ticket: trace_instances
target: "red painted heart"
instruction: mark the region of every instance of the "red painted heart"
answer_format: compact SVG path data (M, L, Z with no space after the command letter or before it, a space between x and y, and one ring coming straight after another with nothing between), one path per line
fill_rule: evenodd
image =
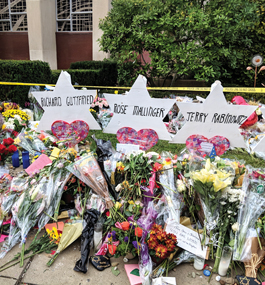
M81 141L85 139L87 136L89 131L89 127L87 123L81 120L76 120L71 123L70 124L64 121L60 120L58 120L53 123L51 127L52 133L61 141L66 141L65 143L70 147L72 147L77 144Z
M201 148L201 143L205 142L208 143L213 144L213 145L215 148L216 154L219 156L223 154L229 149L230 145L230 143L228 139L222 136L215 136L209 139L201 135L191 135L186 141L186 145L187 149L197 151L201 153L202 155L206 154L210 154L209 153L205 153Z
M120 143L129 144L139 145L141 150L147 150L156 145L159 139L158 135L157 134L154 130L150 129L142 129L137 132L133 128L125 127L120 129L117 132L117 138Z

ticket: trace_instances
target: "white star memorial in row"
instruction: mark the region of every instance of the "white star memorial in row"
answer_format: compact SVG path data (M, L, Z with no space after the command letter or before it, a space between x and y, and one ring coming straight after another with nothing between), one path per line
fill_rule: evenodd
M99 125L92 115L89 110L90 106L93 102L96 96L96 90L77 90L72 86L70 74L62 71L55 86L54 91L44 91L32 92L33 95L44 110L44 113L39 123L37 130L40 131L51 130L51 125L57 120L62 120L70 123L76 120L83 120L89 125L89 129L99 130L101 129Z
M192 135L203 135L209 139L215 136L225 136L229 141L231 147L240 147L245 148L246 146L242 136L239 131L239 128L245 121L257 108L256 106L244 105L236 105L228 104L223 93L223 88L221 84L214 83L212 87L211 92L203 103L185 103L177 102L177 104L186 121L185 125L181 128L173 138L172 143L186 143L187 138Z
M168 132L163 120L175 102L173 99L157 99L151 98L146 87L147 80L143 75L139 75L127 95L104 94L105 97L113 113L113 116L110 122L103 132L116 134L119 129L125 127L129 127L138 131L142 129L153 129L158 135L159 139L164 140L171 140L170 134Z

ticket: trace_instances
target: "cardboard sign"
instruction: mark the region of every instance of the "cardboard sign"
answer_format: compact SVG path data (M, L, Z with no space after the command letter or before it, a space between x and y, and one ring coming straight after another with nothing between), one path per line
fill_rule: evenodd
M24 170L29 174L27 175L31 175L31 174L36 172L37 171L42 169L47 165L53 162L49 159L49 157L44 154L40 155L27 169Z
M77 90L72 86L70 76L67 72L62 71L56 84L54 91L46 91L32 92L33 95L44 110L45 111L42 117L37 129L39 131L44 130L50 130L52 123L58 120L63 120L70 123L76 120L83 120L88 124L90 129L100 130L101 129L97 122L92 115L89 110L90 106L93 102L96 96L96 90Z
M206 257L207 252L207 248L208 247L204 246L202 251L201 247L201 243L199 238L198 233L192 230L187 227L177 223L173 221L172 221L167 224L166 229L165 229L167 233L171 233L176 235L177 237L177 242L178 242L177 246L182 248L200 257L205 259ZM206 245L208 242L208 238L206 238ZM201 236L200 234L201 238L202 240L202 234Z
M172 143L185 143L188 137L195 134L199 134L209 138L216 136L223 136L229 140L231 147L240 147L245 148L246 146L243 137L240 135L239 128L245 121L257 108L257 106L243 105L236 105L228 104L223 93L223 88L221 84L217 84L210 93L203 103L185 103L177 102L177 104L186 121L185 125L179 130L171 142Z
M135 129L137 132L142 129L153 129L158 135L161 140L170 140L171 138L167 130L163 120L175 102L173 99L155 99L151 98L146 87L147 79L140 74L127 95L105 94L104 95L113 113L113 116L110 122L103 132L116 134L119 129L125 127L129 127Z

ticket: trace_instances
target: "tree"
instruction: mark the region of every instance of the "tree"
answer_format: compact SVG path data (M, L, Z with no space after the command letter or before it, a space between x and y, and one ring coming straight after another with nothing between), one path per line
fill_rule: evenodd
M187 76L191 76L199 80L204 80L211 83L216 79L233 81L233 71L242 67L243 62L250 53L251 46L255 37L253 35L253 27L259 23L259 15L257 11L258 4L256 2L261 0L252 1L246 0L188 0L113 0L111 10L106 18L101 21L99 26L103 32L100 42L102 50L109 53L118 63L121 68L119 76L128 74L131 80L136 79L124 69L123 75L123 67L131 65L134 76L142 74L147 77L149 85L155 86L158 78L171 78L171 85L178 79ZM144 52L149 52L151 62L145 62ZM247 57L247 63L244 68L250 63Z

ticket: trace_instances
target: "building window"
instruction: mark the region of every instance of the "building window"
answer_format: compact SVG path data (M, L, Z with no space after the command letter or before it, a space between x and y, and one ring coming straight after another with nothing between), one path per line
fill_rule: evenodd
M92 0L56 0L56 12L57 30L58 32L69 31L92 31Z
M27 22L26 1L27 0L0 0L0 31L28 31Z

